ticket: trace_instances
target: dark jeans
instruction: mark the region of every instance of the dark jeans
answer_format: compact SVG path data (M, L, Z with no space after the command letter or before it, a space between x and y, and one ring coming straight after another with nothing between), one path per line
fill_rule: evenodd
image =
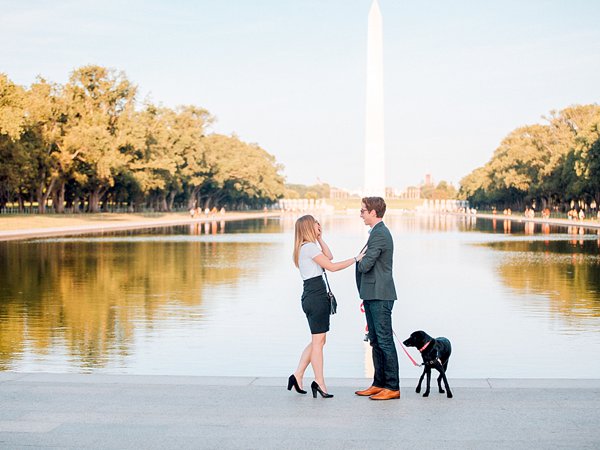
M395 345L393 339L392 320L391 315L394 303L394 301L382 300L368 300L363 302L368 328L368 333L370 344L372 347L372 355L374 367L374 386L394 390L399 390L399 370L398 359Z

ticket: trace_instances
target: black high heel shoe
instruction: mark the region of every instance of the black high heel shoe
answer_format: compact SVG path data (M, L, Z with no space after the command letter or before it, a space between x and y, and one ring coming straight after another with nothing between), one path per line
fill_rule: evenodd
M314 380L311 384L312 393L314 398L318 397L317 396L317 392L324 398L331 398L335 395L324 392L320 387Z
M296 378L294 374L293 374L289 377L288 382L287 390L290 392L293 386L297 392L301 394L307 394L307 391L300 389L299 385Z

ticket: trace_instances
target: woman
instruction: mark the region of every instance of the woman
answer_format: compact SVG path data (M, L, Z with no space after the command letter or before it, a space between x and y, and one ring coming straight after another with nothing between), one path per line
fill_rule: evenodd
M304 285L302 297L302 308L307 317L312 337L311 341L303 351L296 371L289 377L288 384L289 391L293 386L298 393L306 394L302 387L304 373L308 365L312 365L315 378L311 385L313 397L317 397L317 391L324 398L330 398L334 395L328 394L323 375L323 350L329 325L330 306L324 280L322 276L324 269L332 272L344 269L361 260L364 255L364 251L357 256L340 262L332 262L333 256L329 248L322 238L322 232L320 224L310 215L304 215L297 220L295 226L295 241L293 259L295 264L299 269Z

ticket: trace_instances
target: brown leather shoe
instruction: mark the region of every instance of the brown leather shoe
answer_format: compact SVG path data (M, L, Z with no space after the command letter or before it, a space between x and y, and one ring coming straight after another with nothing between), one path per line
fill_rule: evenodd
M371 401L372 400L382 400L399 399L400 397L400 390L394 391L396 390L383 389L382 391L377 394L370 396Z
M384 388L382 388L374 386L370 386L370 387L364 390L358 391L355 392L356 395L361 396L369 396L377 394L384 390Z

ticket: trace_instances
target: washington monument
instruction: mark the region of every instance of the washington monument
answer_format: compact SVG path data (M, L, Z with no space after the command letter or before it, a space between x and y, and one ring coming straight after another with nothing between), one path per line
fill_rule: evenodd
M373 0L368 17L366 93L366 119L365 142L365 171L364 194L370 196L376 196L385 197L385 174L384 151L384 115L383 92L383 53L382 30L382 19L378 1Z

